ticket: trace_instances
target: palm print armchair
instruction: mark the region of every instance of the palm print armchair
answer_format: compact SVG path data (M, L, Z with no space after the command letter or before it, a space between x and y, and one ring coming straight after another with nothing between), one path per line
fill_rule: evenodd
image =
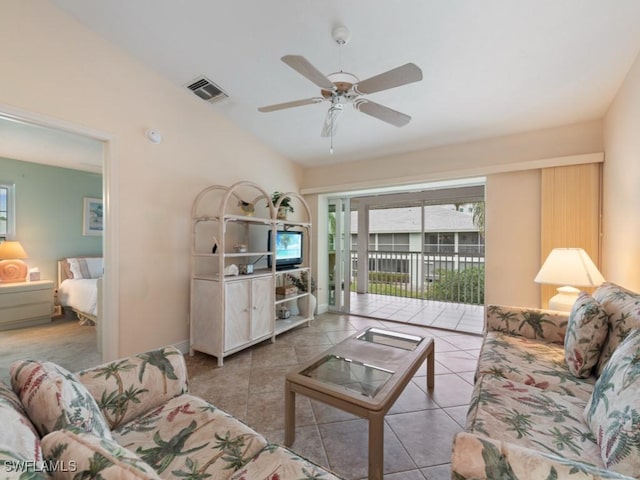
M13 391L0 382L0 450L0 478L26 478L177 479L229 479L236 480L258 478L338 480L336 476L285 448L268 442L264 437L241 422L200 398L188 393L187 373L183 355L173 346L109 363L73 374L50 362L20 361L12 365L11 376Z
M640 478L640 295L612 283L605 283L591 295L582 292L570 314L555 311L491 305L486 308L486 330L477 368L475 385L467 417L465 431L455 436L452 457L452 477L457 480L492 478L517 479L571 479Z

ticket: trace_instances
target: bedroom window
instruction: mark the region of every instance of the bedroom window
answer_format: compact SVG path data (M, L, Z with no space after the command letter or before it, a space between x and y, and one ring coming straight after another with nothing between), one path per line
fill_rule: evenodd
M8 238L14 238L15 234L15 187L13 183L5 182L0 181L0 241L4 241Z

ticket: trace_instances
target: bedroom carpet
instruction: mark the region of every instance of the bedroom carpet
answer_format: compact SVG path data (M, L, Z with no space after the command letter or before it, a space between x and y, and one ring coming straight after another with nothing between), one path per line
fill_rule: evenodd
M10 330L0 331L0 379L10 384L10 367L13 361L27 358L54 362L73 372L85 368L101 364L101 356L97 353L95 327L79 325L77 319L69 319L63 318L44 325Z

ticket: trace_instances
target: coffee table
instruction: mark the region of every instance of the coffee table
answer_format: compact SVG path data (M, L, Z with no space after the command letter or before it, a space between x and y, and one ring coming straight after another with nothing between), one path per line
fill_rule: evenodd
M434 343L431 337L408 334L379 328L368 328L357 333L331 348L304 365L287 374L285 384L285 445L291 446L295 438L295 394L298 393L369 420L368 460L369 479L381 480L383 476L384 417L423 362L427 361L427 389L434 388Z

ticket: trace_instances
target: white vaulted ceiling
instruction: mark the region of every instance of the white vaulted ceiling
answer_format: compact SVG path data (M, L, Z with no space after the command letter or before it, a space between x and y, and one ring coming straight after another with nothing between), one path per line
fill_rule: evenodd
M184 85L204 74L229 94L229 99L209 106L293 160L307 166L378 156L602 118L640 48L640 1L636 0L243 0L226 1L196 0L51 0L82 23L143 62L191 95ZM367 98L412 116L412 121L403 128L394 127L347 107L334 140L335 154L329 157L329 140L319 136L329 103L322 103L269 113L257 112L260 106L317 96L320 89L279 60L285 54L302 55L326 75L341 68L364 79L411 61L422 69L424 78L421 82L369 95ZM345 24L351 31L352 40L339 51L331 36L333 27Z

